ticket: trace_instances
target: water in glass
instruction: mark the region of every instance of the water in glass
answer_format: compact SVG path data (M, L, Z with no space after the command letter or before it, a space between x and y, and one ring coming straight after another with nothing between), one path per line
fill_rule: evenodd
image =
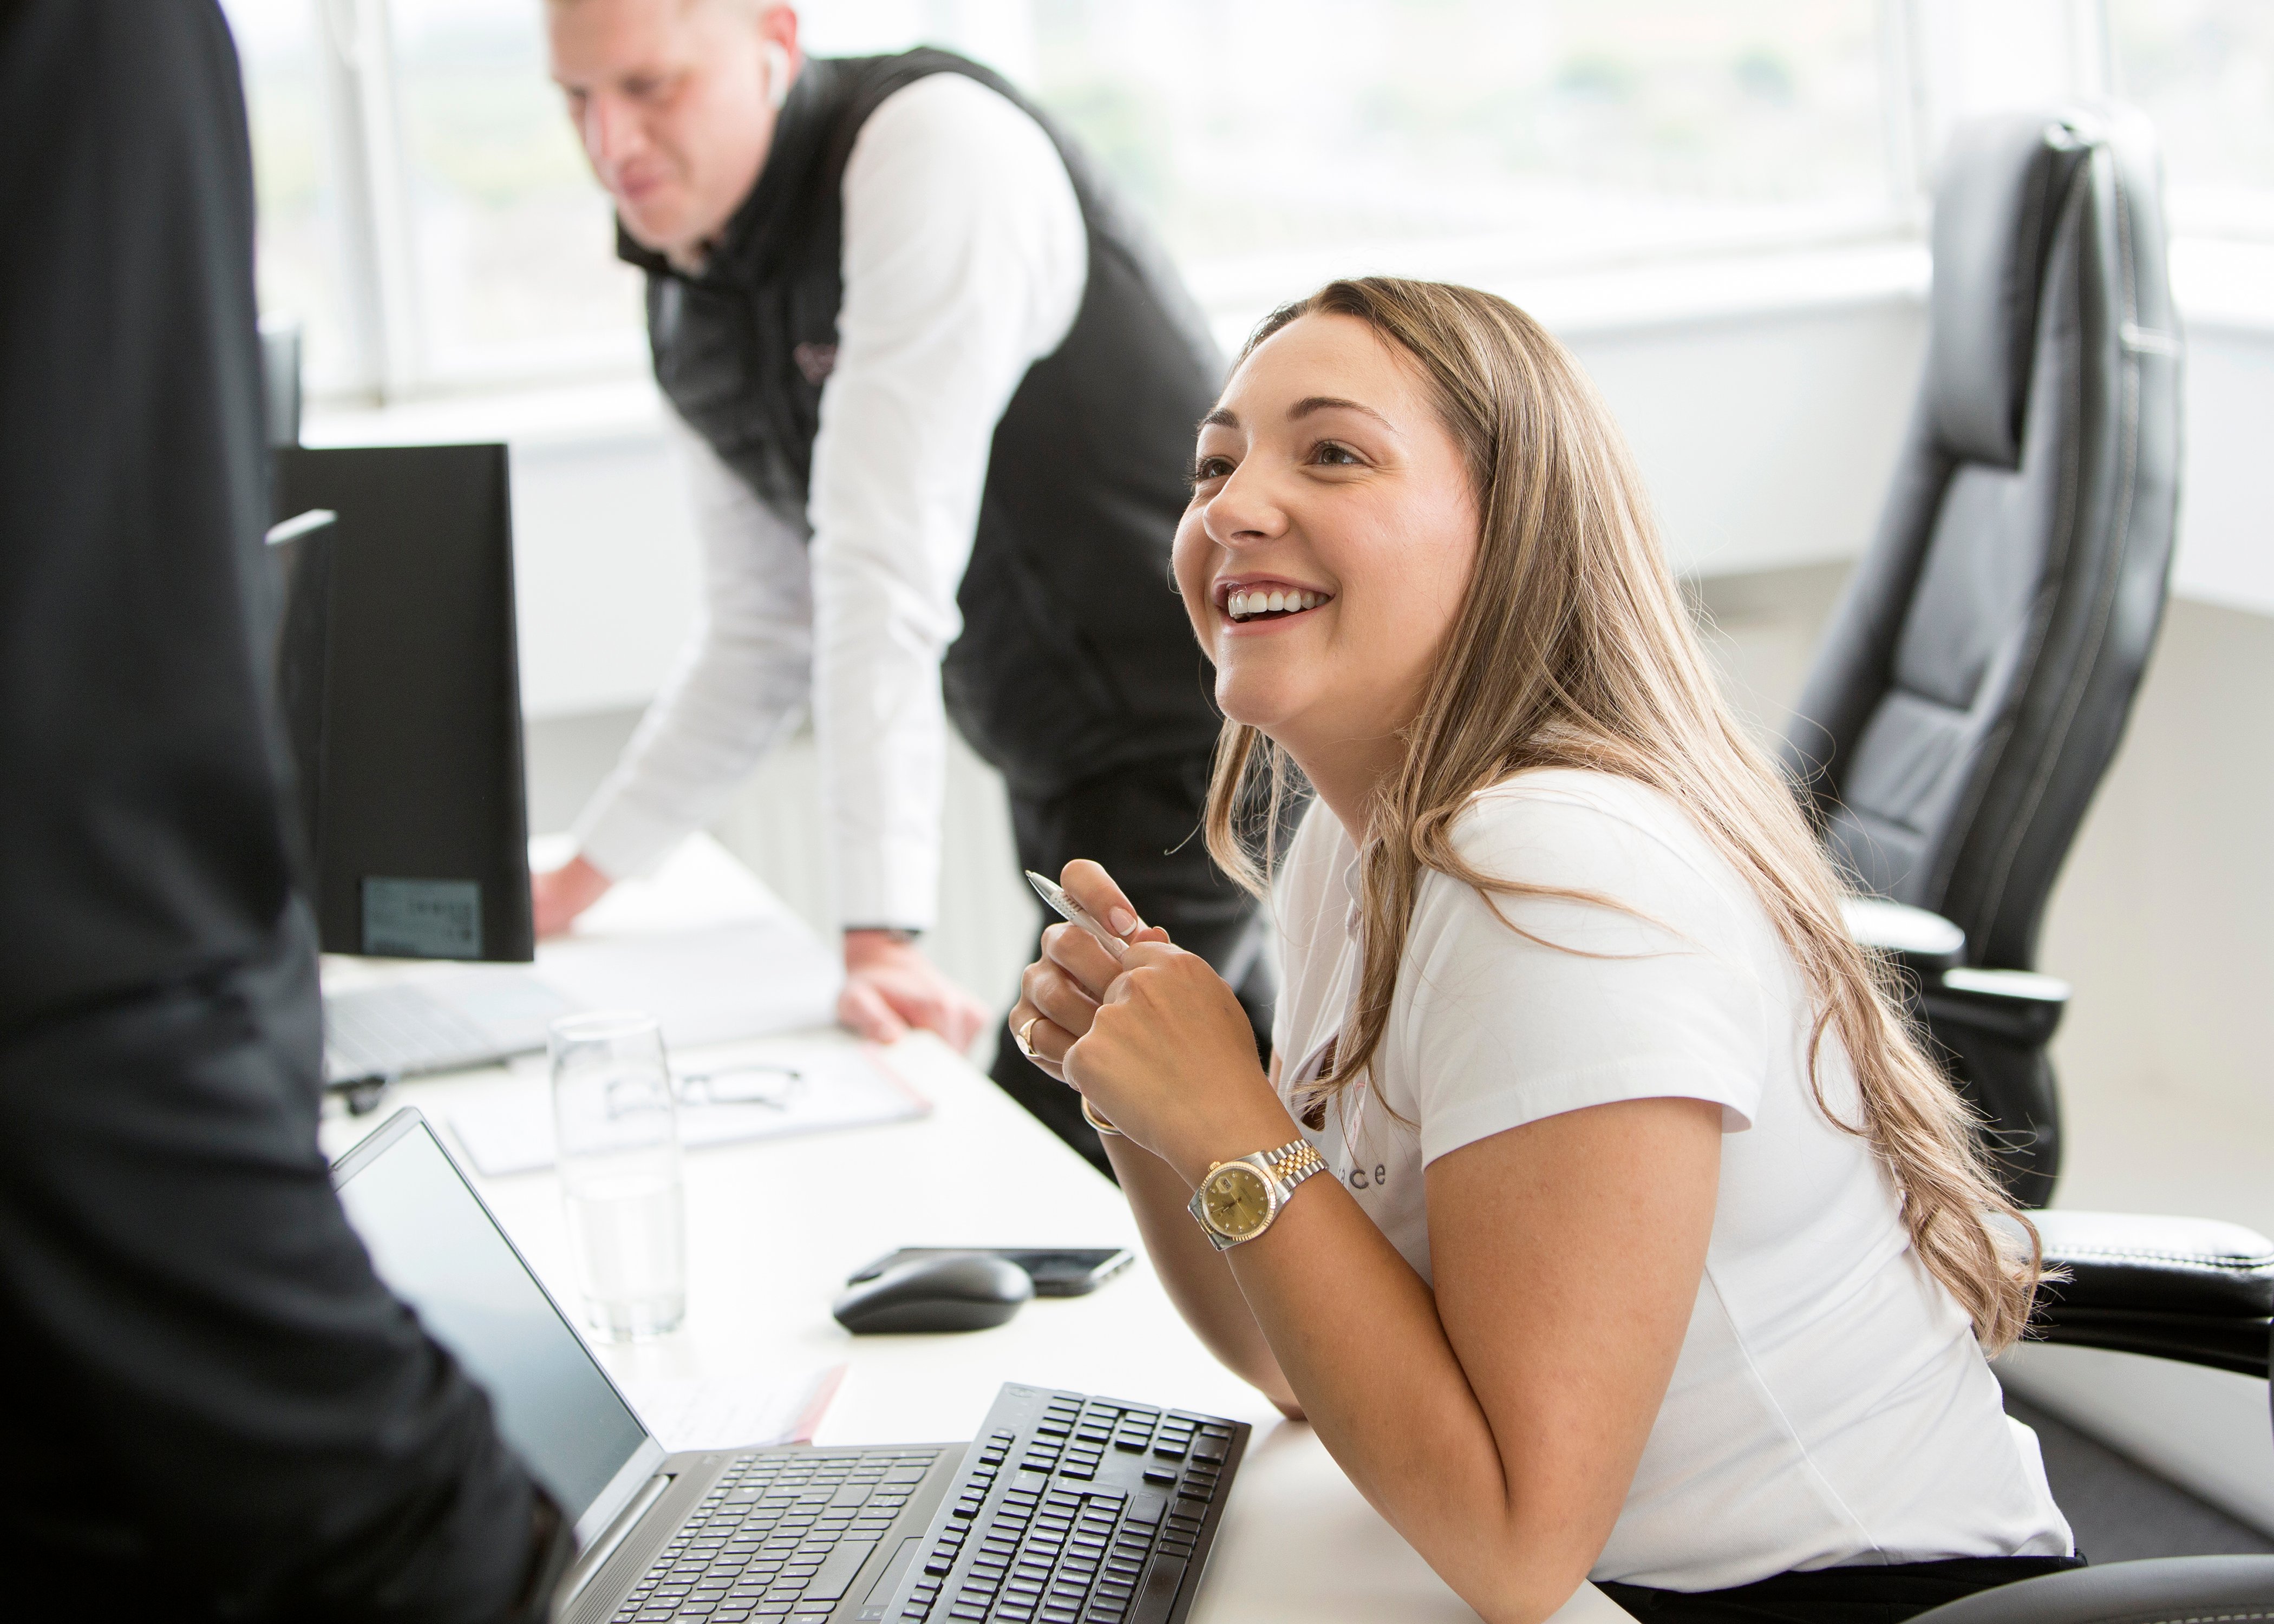
M595 1326L618 1341L660 1335L678 1327L685 1309L685 1231L674 1097L660 1035L652 1019L636 1015L584 1015L556 1020L549 1029L559 1170L573 1250L589 1316Z

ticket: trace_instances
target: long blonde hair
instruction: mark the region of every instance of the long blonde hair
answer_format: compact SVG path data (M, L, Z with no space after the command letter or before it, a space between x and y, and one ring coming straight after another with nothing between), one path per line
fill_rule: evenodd
M1321 1093L1329 1095L1359 1079L1383 1037L1419 881L1433 869L1493 895L1540 894L1465 863L1452 832L1473 793L1529 769L1577 767L1638 781L1668 795L1749 883L1797 966L1817 1011L1806 1056L1818 1105L1838 1125L1865 1139L1892 1177L1916 1254L1969 1314L1982 1346L2001 1350L2024 1330L2042 1262L2036 1229L1999 1189L1979 1144L1973 1114L1913 1040L1887 966L1855 944L1840 919L1841 888L1786 785L1728 710L1693 633L1629 454L1606 408L1565 350L1523 312L1502 298L1459 286L1371 277L1335 282L1265 320L1241 357L1293 320L1315 312L1357 317L1417 361L1465 461L1482 521L1475 575L1406 734L1403 764L1380 786L1360 832L1364 964L1357 998ZM1210 852L1249 891L1263 895L1289 771L1282 751L1254 728L1227 718L1216 750L1206 824ZM1825 1104L1818 1064L1827 1034L1849 1059L1858 1088L1861 1122L1849 1124Z

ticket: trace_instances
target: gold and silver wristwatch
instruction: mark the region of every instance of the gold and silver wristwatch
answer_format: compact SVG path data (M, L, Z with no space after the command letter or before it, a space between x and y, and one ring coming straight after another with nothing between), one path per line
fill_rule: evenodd
M1187 1208L1219 1252L1256 1237L1270 1227L1297 1186L1308 1177L1327 1170L1327 1164L1309 1143L1300 1139L1277 1149L1214 1164L1197 1187Z

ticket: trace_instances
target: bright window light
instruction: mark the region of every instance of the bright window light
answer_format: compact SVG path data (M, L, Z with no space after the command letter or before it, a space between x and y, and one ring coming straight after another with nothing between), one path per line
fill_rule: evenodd
M317 16L308 0L222 0L237 45L245 86L256 178L258 213L257 270L261 308L297 318L303 326L304 354L312 382L318 387L351 382L357 362L340 279L337 203Z
M449 384L495 377L588 372L638 365L644 357L639 274L615 259L612 208L591 173L546 67L540 0L390 0L394 72L423 379Z
M1394 271L1486 282L1712 252L1834 244L1914 231L1936 130L1990 98L2044 100L2040 80L2071 86L2101 45L2100 0L806 0L799 8L809 47L822 55L891 51L930 40L994 64L1065 124L1156 222L1207 304L1219 312L1256 307L1347 271ZM260 198L263 309L304 321L313 389L377 398L634 372L644 364L637 274L614 259L612 219L546 72L542 0L223 0L246 63ZM2105 0L2121 83L2164 126L2180 226L2274 236L2274 8L2263 0Z
M1427 245L1465 240L1507 265L1599 262L1683 247L1843 234L1895 223L1873 0L1034 0L1037 95L1077 131L1163 226L1180 259L1195 267L1292 251L1374 269L1434 259Z
M2107 0L2117 93L2146 111L2158 128L2167 175L2167 208L2175 233L2274 241L2274 7L2263 0Z

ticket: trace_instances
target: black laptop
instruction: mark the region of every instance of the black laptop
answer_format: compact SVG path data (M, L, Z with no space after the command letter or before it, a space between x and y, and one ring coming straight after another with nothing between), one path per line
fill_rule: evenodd
M707 1624L875 1624L876 1620L1002 1620L1007 1624L1178 1624L1191 1607L1249 1429L1245 1424L1154 1406L1006 1383L974 1443L666 1452L627 1402L418 1111L403 1109L335 1163L333 1181L380 1274L489 1393L502 1432L573 1521L582 1554L564 1582L555 1616L568 1624L697 1619Z

